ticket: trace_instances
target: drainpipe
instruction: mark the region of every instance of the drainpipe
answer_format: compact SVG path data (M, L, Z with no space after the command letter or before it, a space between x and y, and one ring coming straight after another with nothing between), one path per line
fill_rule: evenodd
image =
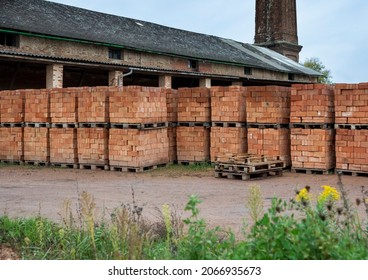
M118 79L118 86L123 86L123 82L124 78L132 74L133 74L133 70L131 68L130 71L128 73L120 75Z

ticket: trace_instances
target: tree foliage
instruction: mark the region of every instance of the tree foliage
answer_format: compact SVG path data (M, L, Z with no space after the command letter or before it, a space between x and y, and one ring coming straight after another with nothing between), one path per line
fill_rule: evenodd
M303 65L306 67L310 68L322 74L323 75L318 78L318 82L324 84L332 84L332 79L331 72L328 68L327 70L324 64L323 64L319 58L313 57L312 58L308 58L304 61Z

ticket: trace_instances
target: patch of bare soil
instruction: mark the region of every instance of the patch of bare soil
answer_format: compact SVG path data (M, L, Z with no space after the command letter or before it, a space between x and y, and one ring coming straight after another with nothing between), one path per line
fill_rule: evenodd
M295 197L295 190L300 189L307 185L311 186L311 192L316 195L322 191L320 186L325 185L337 186L338 179L336 175L316 175L285 172L282 177L271 177L253 181L246 181L215 178L213 169L209 167L187 167L175 166L151 171L143 174L58 168L39 168L24 166L0 166L0 215L6 214L12 217L26 217L38 215L48 218L57 222L63 222L63 212L66 200L76 210L78 206L78 196L84 191L94 196L101 218L108 218L114 209L122 204L133 203L132 192L134 192L134 199L136 204L143 209L142 215L147 219L156 219L158 212L165 203L176 209L178 215L186 218L190 213L183 212L189 196L195 194L204 202L199 205L201 215L210 226L220 226L224 228L230 228L236 233L240 234L245 220L249 223L250 216L246 204L249 194L250 186L256 184L261 187L263 202L266 210L271 204L272 198L276 197L288 200ZM343 176L342 179L349 196L354 204L356 198L361 198L361 186L368 186L368 177L361 177ZM361 214L363 220L368 218L362 205L358 210Z
M0 245L0 260L18 260L20 259L19 255L15 252L15 250L5 245L1 244Z

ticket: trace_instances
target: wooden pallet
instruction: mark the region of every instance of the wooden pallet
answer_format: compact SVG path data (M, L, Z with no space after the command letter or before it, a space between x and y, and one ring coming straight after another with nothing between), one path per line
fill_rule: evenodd
M304 168L293 168L292 167L291 172L296 173L313 174L325 175L332 174L334 170L335 169L322 169Z
M281 176L285 167L285 161L281 160L279 156L269 157L271 156L258 156L246 154L241 155L237 154L233 154L221 158L217 158L215 165L215 176L218 178L240 178L243 180L249 180L255 178L262 178L270 176Z
M160 164L148 166L142 167L136 167L118 166L110 166L110 170L113 171L125 172L132 173L140 173L148 171L157 169L158 168L166 167L169 165L165 163L166 164Z
M357 177L357 176L368 177L368 172L362 171L345 170L337 169L336 172L338 174L350 176Z
M263 179L269 177L282 176L283 174L283 170L281 169L282 170L269 171L265 172L251 173L240 173L220 172L215 172L215 177L218 178L236 179L240 179L244 181L258 179Z

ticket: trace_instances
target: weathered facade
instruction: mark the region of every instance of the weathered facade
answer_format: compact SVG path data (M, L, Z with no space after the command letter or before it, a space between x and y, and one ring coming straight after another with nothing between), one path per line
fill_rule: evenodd
M41 0L0 0L0 89L41 88L90 86L127 85L160 86L170 88L207 86L250 85L290 85L294 83L313 83L319 74L267 48L226 39L172 28L138 20L110 15Z

